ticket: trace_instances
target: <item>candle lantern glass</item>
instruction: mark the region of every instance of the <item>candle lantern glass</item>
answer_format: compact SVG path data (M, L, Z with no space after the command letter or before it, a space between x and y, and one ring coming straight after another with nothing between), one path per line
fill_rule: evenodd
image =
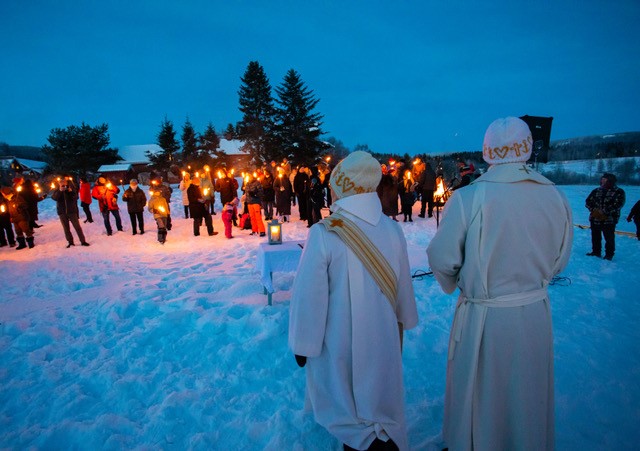
M268 242L270 245L277 244L282 244L282 229L281 224L275 219L267 223L268 227Z

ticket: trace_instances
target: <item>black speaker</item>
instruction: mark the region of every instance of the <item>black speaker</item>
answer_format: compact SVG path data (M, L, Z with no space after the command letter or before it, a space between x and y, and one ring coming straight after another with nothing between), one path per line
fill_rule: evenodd
M525 116L520 117L528 126L531 132L533 141L533 147L530 158L527 162L534 163L538 162L547 163L549 150L551 129L553 117L542 117L525 115Z

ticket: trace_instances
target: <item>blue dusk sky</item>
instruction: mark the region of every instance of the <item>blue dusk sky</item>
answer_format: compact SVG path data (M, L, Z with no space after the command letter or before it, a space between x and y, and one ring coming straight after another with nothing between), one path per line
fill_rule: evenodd
M108 123L112 147L154 143L165 115L173 123L179 137L187 116L200 134L210 121L219 133L242 118L237 104L240 80L251 60L262 64L273 88L281 84L286 71L294 68L320 101L315 111L323 114L324 138L335 137L350 148L365 143L375 152L438 153L481 149L484 130L496 117L529 115L554 117L551 140L640 130L640 0L447 1L185 1L1 0L0 13L0 143L40 146L46 143L51 129L72 125Z

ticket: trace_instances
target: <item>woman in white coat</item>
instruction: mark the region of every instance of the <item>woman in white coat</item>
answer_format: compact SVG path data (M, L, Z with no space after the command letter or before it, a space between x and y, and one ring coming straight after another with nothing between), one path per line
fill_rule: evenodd
M484 137L483 157L491 166L487 172L468 186L457 191L447 202L440 227L427 249L431 269L444 291L450 293L459 287L460 293L450 336L445 401L444 438L450 450L549 450L554 448L553 335L547 284L567 265L572 243L572 216L567 200L551 182L524 164L531 157L532 139L528 126L521 119L511 117L493 121Z

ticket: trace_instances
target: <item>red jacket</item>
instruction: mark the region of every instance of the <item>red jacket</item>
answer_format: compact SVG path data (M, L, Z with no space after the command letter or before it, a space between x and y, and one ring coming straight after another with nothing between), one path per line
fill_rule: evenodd
M99 208L101 212L119 210L117 203L117 194L120 191L118 187L112 184L102 185L96 184L92 191L92 197L97 200L99 204Z
M87 204L91 204L92 202L92 198L91 187L90 183L80 181L79 196L81 202Z

